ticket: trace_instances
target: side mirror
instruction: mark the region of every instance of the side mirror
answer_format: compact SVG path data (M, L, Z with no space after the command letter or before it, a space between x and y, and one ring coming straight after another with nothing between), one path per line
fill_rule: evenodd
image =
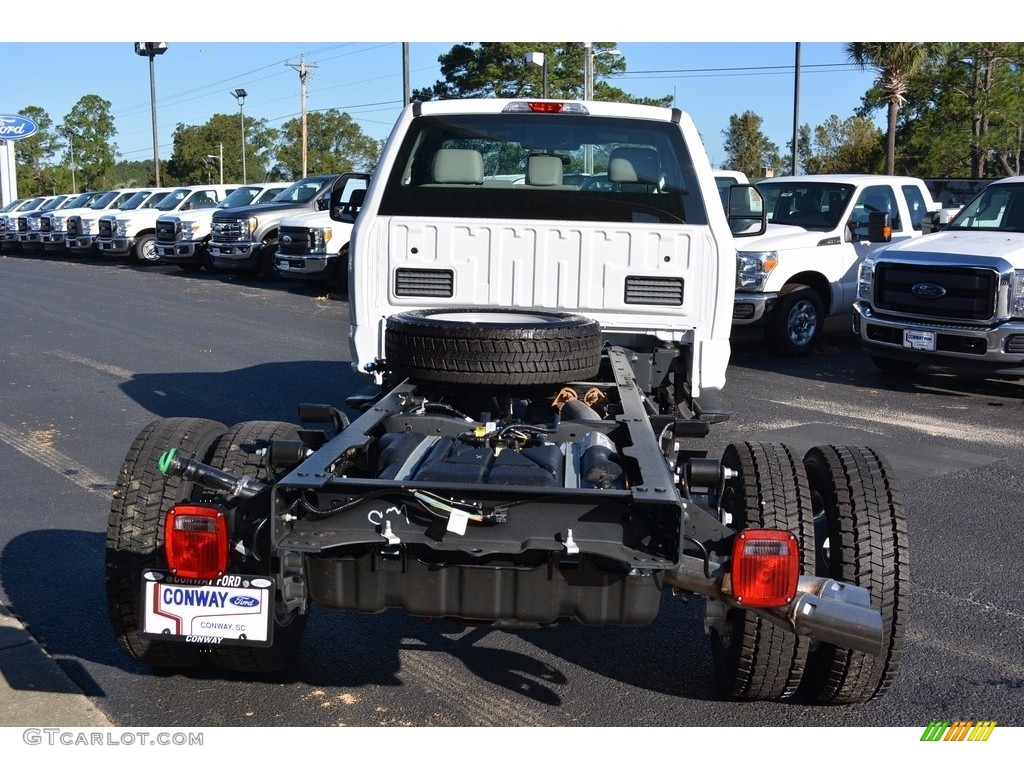
M353 224L365 200L366 188L362 187L351 190L347 199L343 200L346 184L338 183L332 191L330 197L330 217L334 220Z
M942 230L947 222L942 221L942 211L932 211L926 213L922 219L921 228L922 234L928 234Z
M890 242L892 239L892 228L888 212L871 212L869 214L867 239L872 242Z
M759 235L765 233L767 221L762 194L752 185L732 185L728 191L728 202L726 213L732 235L739 237L746 237Z

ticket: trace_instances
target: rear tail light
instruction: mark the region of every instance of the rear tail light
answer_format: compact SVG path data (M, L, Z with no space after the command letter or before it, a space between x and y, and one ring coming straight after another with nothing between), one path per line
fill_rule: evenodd
M503 112L508 113L554 113L588 115L590 111L583 105L576 102L546 101L534 101L512 101L503 108Z
M737 603L745 607L760 608L780 607L789 604L795 597L799 578L800 558L799 546L796 537L789 531L770 529L751 529L739 533L734 540L731 569L733 595Z
M222 511L214 506L180 504L169 510L165 523L165 550L169 571L179 578L211 580L223 575L227 568L229 553L229 539L227 521Z

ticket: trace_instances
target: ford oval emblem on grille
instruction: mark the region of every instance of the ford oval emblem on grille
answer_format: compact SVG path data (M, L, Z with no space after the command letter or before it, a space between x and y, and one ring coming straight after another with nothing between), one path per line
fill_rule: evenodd
M282 242L287 244L291 244L292 240L291 236L286 235L282 237Z
M911 288L911 293L916 296L923 299L937 299L946 295L946 289L937 284L923 282L915 285Z

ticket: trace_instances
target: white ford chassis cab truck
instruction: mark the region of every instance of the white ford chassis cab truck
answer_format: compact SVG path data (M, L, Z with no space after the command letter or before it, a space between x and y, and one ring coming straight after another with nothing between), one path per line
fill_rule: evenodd
M890 373L909 374L923 364L969 372L1016 377L1024 376L1024 176L993 181L937 232L878 251L862 263L858 274L857 299L852 308L853 330L877 367Z
M257 419L230 426L208 418L163 418L146 425L128 451L112 500L106 558L107 600L115 634L127 654L154 667L186 667L210 661L227 670L274 671L295 660L311 606L370 613L399 608L413 615L499 628L548 628L572 620L591 625L646 625L657 616L664 592L703 597L705 627L722 695L745 699L862 702L885 694L896 679L906 628L908 573L906 526L895 479L885 459L867 447L822 445L798 457L787 445L749 441L731 444L715 459L701 442L726 415L715 400L726 381L735 274L735 236L764 232L759 194L749 185L732 188L725 209L693 121L680 110L622 104L547 100L466 100L411 104L400 114L365 194L346 198L336 186L329 199L332 217L355 222L349 252L350 343L354 367L368 377L366 393L348 398L349 412L332 405L299 405L298 421L321 428ZM592 191L564 182L569 173L591 169L607 174L610 183Z

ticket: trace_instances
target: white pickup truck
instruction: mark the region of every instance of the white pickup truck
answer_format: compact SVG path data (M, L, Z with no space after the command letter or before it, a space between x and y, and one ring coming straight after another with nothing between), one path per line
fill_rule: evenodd
M997 375L1024 376L1024 175L991 182L938 232L910 242L898 243L876 252L861 264L857 285L857 300L852 307L853 329L877 366L884 371L909 375L921 364Z
M925 215L940 208L921 179L898 176L836 174L771 178L756 183L763 197L769 226L763 235L743 241L737 253L737 276L733 326L763 326L767 342L777 354L795 358L812 352L827 317L847 314L855 298L858 265L869 255L892 242L920 237ZM888 226L876 215L874 228L869 226L872 213L888 214Z

